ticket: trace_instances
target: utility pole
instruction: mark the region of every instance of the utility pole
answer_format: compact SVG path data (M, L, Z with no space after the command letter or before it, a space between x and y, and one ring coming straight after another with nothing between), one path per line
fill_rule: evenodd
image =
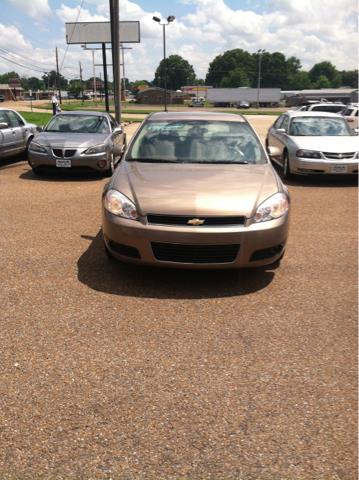
M262 54L263 54L265 50L263 49L259 49L257 52L259 56L258 61L258 70L257 89L257 109L259 109L259 100L260 94L261 76L261 70Z
M97 102L97 92L96 88L97 88L96 82L95 69L95 63L94 50L92 50L93 69L93 85L94 101Z
M120 48L122 52L122 80L124 95L124 99L126 99L126 85L125 68L125 63L124 50L133 49L130 47L124 47L123 44L120 44Z
M58 49L57 46L55 50L56 54L56 73L57 71L56 80L56 87L58 88L59 96L59 100L60 104L62 104L61 89L60 76L59 72L58 55Z
M109 112L109 107L108 88L108 84L107 69L106 50L106 44L104 43L102 43L102 48L103 66L104 80L105 98L106 112Z
M82 69L81 61L79 61L79 70L80 78L81 92L82 102L84 102L83 86Z
M119 0L109 0L110 4L110 13L111 35L112 44L113 66L114 99L115 109L115 117L117 122L121 124L121 83L120 60L120 37L119 24L120 26Z

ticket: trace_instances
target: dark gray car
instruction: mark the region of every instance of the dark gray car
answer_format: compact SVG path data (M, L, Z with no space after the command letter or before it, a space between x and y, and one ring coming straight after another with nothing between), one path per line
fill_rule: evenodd
M67 170L72 169L95 170L111 177L115 166L121 157L126 145L126 137L121 127L112 116L104 112L82 111L72 111L70 112L63 112L55 116L50 120L41 133L36 136L29 146L29 163L34 173L39 173L43 167L53 167L57 170Z
M37 131L36 125L28 123L26 121L22 116L15 111L10 109L4 109L0 108L0 159L12 156L27 151L29 144Z

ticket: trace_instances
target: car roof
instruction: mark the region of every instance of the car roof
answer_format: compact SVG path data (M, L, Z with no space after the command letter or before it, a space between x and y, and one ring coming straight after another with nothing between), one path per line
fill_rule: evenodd
M332 112L311 111L300 111L290 110L284 113L292 118L293 117L314 117L312 116L319 117L333 117L342 118L342 116L336 113Z
M204 111L200 112L157 112L149 115L147 118L148 121L180 120L184 121L185 120L191 121L192 120L221 121L229 121L233 122L246 123L247 121L243 116L239 114L235 114L218 112L213 112Z
M84 115L103 116L108 116L107 112L91 111L87 111L76 110L72 111L62 111L56 115Z

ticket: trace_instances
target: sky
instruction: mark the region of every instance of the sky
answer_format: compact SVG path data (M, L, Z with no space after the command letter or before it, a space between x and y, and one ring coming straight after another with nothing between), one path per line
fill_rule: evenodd
M120 20L140 20L141 43L127 44L130 49L125 50L125 65L126 77L132 81L145 79L152 80L156 69L163 56L162 27L151 19L154 15L164 19L173 14L177 19L166 28L167 55L179 54L192 65L198 78L205 78L209 64L216 56L230 49L239 48L252 52L262 49L270 52L281 51L286 57L294 56L300 59L303 69L308 70L316 63L329 59L340 71L358 68L358 41L357 0L145 0L120 0ZM82 50L79 45L66 46L65 33L65 22L84 21L108 21L108 0L0 0L0 74L15 69L20 75L41 77L45 71L55 69L55 47L58 47L61 74L70 79L79 77L79 60L82 64L84 80L92 76L92 52ZM94 63L101 64L101 53L97 50ZM98 66L95 72L99 77L102 67Z

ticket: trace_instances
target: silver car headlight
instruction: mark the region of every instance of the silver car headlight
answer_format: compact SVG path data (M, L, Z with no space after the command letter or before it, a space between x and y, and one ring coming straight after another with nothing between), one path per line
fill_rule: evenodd
M106 145L104 144L100 144L90 147L83 152L85 154L94 154L105 153L106 151Z
M284 193L279 192L270 197L260 204L256 211L255 218L255 222L257 223L275 219L279 218L287 213L289 208L289 201L288 196Z
M104 196L104 206L106 210L115 215L134 220L138 220L138 214L134 203L130 200L124 195L118 191L111 188Z
M29 150L33 151L34 152L42 153L46 153L46 150L44 146L40 145L40 144L33 141L32 140L29 146Z
M319 152L317 151L300 149L298 151L297 149L296 155L297 157L306 158L311 158L318 159L322 158Z

